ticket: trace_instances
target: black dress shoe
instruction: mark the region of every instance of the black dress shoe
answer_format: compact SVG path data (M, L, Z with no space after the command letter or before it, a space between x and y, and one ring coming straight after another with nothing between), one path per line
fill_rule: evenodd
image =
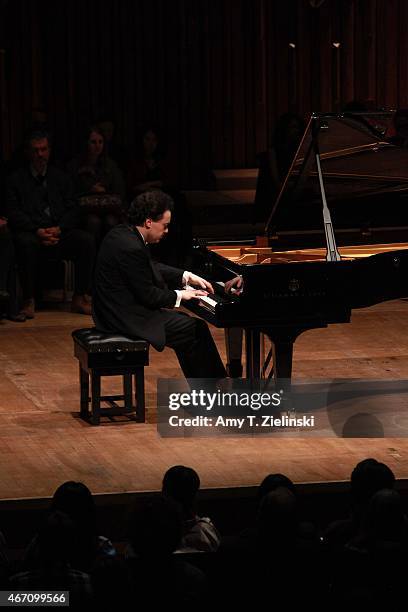
M11 314L8 316L9 320L13 321L14 322L25 322L27 318L26 318L25 314L20 312L21 313L15 314Z

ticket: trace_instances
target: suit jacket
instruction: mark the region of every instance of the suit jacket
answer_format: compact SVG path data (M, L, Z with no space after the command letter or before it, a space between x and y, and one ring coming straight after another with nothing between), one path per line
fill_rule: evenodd
M18 232L27 231L35 232L40 228L60 226L62 230L68 230L78 226L79 220L79 206L73 198L73 186L69 176L55 167L47 166L46 189L32 176L29 166L18 169L9 179L6 200L6 209L11 229ZM48 208L49 214L44 211Z
M167 287L181 288L183 270L154 262L147 247L138 231L127 225L118 225L107 234L99 250L95 272L93 302L93 316L96 327L102 331L118 333L147 340L159 351L163 350L165 343L165 331L162 308L174 308L177 296L175 292Z

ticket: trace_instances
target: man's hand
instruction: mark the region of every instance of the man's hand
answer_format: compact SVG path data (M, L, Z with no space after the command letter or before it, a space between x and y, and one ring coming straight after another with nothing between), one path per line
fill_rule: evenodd
M39 228L36 233L38 237L39 237L41 241L46 240L48 236L48 230L43 228Z
M214 290L210 282L203 278L190 272L187 272L186 277L187 275L186 283L187 285L191 285L200 287L201 289L205 290L209 293L214 294Z
M48 228L45 230L49 233L48 234L56 238L60 236L61 234L61 229L59 226L56 226Z
M181 290L180 292L182 301L188 301L192 299L198 299L201 297L199 296L204 296L208 295L208 292L201 290L189 289L185 289L187 290Z
M36 233L39 238L41 242L44 246L52 246L58 244L59 240L59 236L62 230L57 226L49 228L39 228Z
M238 276L225 283L225 292L233 294L238 295L242 293L243 287L243 280L241 276Z
M97 183L95 183L91 189L92 192L95 193L104 193L106 192L106 188L99 182Z

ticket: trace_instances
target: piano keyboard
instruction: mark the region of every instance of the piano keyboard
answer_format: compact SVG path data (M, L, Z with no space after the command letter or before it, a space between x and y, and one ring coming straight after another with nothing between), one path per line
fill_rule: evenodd
M201 306L206 309L213 313L215 312L215 308L219 300L218 301L212 297L206 296L199 296L198 305ZM187 285L186 288L188 290L194 290L198 288L194 287Z

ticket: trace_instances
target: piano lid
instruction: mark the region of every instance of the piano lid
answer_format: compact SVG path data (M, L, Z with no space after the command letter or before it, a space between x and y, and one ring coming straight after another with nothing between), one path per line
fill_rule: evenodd
M267 222L265 230L267 235L321 233L321 244L324 244L321 191L318 178L316 160L316 145L319 152L326 198L331 214L335 233L349 234L351 242L354 231L366 233L377 228L400 228L408 225L408 151L391 143L393 111L372 113L313 114L309 121L291 166ZM346 244L348 240L343 238L339 243Z

